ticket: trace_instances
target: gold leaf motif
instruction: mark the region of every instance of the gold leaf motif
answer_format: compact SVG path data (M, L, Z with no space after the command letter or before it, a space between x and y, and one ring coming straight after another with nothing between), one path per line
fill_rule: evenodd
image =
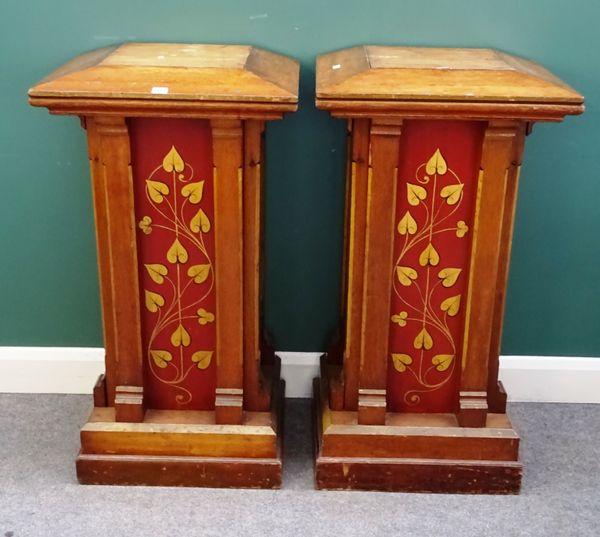
M406 366L412 364L413 361L411 356L407 354L392 353L391 355L394 367L398 372L406 372Z
M440 192L440 196L445 199L448 205L455 205L459 200L461 196L463 190L464 184L454 184L443 187Z
M152 220L150 216L145 216L139 221L138 226L142 231L143 233L147 235L151 233L152 229L151 224L152 224Z
M150 354L153 360L158 367L162 369L166 368L168 364L172 359L172 355L169 351L163 350L150 350Z
M189 277L193 278L195 283L200 284L204 282L208 278L210 271L210 264L201 264L197 265L193 265L188 269L187 274Z
M442 372L447 370L451 365L455 355L449 354L440 354L432 357L432 364L436 366L436 370Z
M457 222L456 232L456 236L460 238L461 238L468 232L469 228L466 223L462 220L461 220Z
M187 262L188 258L188 253L184 247L177 238L176 238L167 253L167 260L171 263L183 263Z
M189 199L190 203L195 204L199 203L202 199L203 195L203 191L204 181L190 183L182 187L181 192L182 196Z
M396 269L396 274L399 281L403 286L410 286L413 281L417 279L417 272L413 268L404 266L397 266Z
M201 325L206 325L206 324L214 321L215 317L214 313L209 312L203 308L201 308L197 310L198 319L198 323Z
M443 301L440 306L441 310L446 313L450 316L455 316L458 312L460 308L461 295L457 295L448 298Z
M164 278L168 273L167 267L161 264L144 264L144 268L145 267L150 277L155 283L160 284L164 283Z
M164 183L157 181L150 180L146 180L146 183L148 194L153 202L157 203L161 203L163 201L164 197L168 195L170 191L168 186Z
M193 354L191 358L193 362L197 364L198 369L204 370L204 369L208 368L212 360L213 351L198 351Z
M182 324L179 324L171 336L171 342L174 347L179 347L183 345L185 347L189 346L191 339L189 334Z
M427 247L421 253L419 258L419 262L421 266L431 265L432 266L437 266L439 262L440 258L438 253L434 247L432 243L429 243Z
M438 277L442 280L441 284L445 287L449 287L453 286L456 282L462 270L461 268L445 268L438 273Z
M404 235L408 234L413 236L417 231L418 227L416 222L408 210L399 222L397 228L399 234Z
M409 204L413 206L417 206L422 201L426 199L427 193L426 189L418 185L407 183L407 199Z
M177 173L183 171L185 166L184 162L180 155L174 146L172 146L168 153L164 157L162 165L164 170L171 173L174 169Z
M428 350L432 348L433 344L433 340L431 336L425 327L424 327L415 338L413 343L414 349L424 349Z
M444 175L447 171L447 165L438 147L426 165L426 172L428 175L432 175L436 173L439 175Z
M204 234L205 233L209 232L211 227L210 221L204 211L200 208L196 214L190 222L190 229L193 231L191 232L198 233L201 229Z
M148 310L153 313L157 312L160 307L164 306L165 302L163 297L160 294L146 290L145 291L145 305Z
M408 316L408 312L404 311L402 311L397 314L392 315L391 317L391 321L396 324L397 324L401 327L402 327L406 326L407 322L406 320Z

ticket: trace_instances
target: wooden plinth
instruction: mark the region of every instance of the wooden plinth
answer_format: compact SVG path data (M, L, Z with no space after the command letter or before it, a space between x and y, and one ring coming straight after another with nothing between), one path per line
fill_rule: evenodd
M142 423L126 423L114 421L114 408L108 407L103 408L95 407L88 421L81 430L81 450L76 462L78 481L83 484L118 485L140 485L257 488L280 488L282 472L282 453L281 436L285 385L282 379L278 384L271 412L244 412L244 425L223 425L215 423L215 413L208 411L171 411L147 410Z
M318 489L414 492L516 494L520 489L523 468L518 459L519 438L505 414L488 414L486 427L480 428L459 427L454 414L415 414L387 413L385 425L358 425L356 412L330 410L326 396L327 378L314 380L315 444L315 482Z

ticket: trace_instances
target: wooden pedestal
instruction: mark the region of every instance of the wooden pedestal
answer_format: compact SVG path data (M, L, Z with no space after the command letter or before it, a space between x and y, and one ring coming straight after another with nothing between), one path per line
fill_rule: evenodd
M316 480L318 488L473 493L518 493L523 469L518 460L519 438L506 415L506 394L498 380L498 362L517 188L525 137L535 120L559 121L566 115L583 112L583 97L538 65L494 51L473 49L425 49L398 47L358 47L320 56L317 62L317 106L348 121L348 159L342 336L323 359L320 380L315 382Z
M81 451L77 460L77 475L82 483L274 488L281 485L281 431L284 390L278 359L263 341L260 319L264 123L297 108L298 65L291 60L253 47L132 43L92 52L73 60L30 90L30 104L48 107L51 113L79 115L87 133L94 202L106 361L106 371L94 388L94 411L81 432Z

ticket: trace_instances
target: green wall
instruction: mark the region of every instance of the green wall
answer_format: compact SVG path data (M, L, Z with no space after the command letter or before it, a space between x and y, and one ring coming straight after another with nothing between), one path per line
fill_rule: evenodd
M130 40L251 43L301 60L301 111L268 127L266 237L266 322L280 350L320 351L336 323L339 306L339 291L344 165L344 125L314 108L314 61L316 54L363 43L477 47L494 47L539 61L587 96L587 113L558 124L538 124L527 143L518 210L503 345L504 354L600 355L600 178L598 173L600 73L598 66L600 3L587 0L347 0L335 2L274 0L164 1L3 0L0 23L0 345L100 346L101 335L91 198L84 134L76 118L50 117L45 110L29 108L25 94L29 86L73 56L106 45Z

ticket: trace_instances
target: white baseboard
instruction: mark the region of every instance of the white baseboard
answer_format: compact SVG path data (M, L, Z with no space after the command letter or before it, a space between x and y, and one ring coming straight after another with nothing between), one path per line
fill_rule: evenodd
M600 358L594 357L519 356L501 356L499 377L505 387L510 401L529 402L595 403L600 403Z
M94 383L104 369L104 352L102 348L0 347L0 393L53 393L90 394ZM533 356L502 356L500 363L500 378L505 386L511 401L532 402L600 403L600 358ZM311 381L318 374L319 352L277 352L282 359L282 376L286 381L286 397L311 397Z
M90 394L99 375L104 372L104 348L56 347L0 347L0 393L49 393Z
M312 382L315 377L319 375L319 366L320 356L324 353L318 352L284 352L276 352L282 361L281 374L282 378L286 380L286 397L307 398L312 397Z

